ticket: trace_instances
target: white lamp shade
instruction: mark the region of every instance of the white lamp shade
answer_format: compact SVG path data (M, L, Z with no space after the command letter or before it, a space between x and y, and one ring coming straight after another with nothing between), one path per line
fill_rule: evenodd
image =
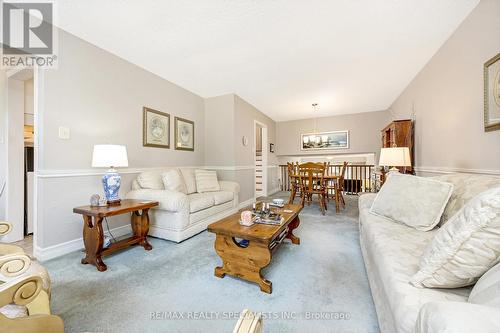
M382 166L403 167L407 166L411 166L411 161L409 149L408 147L395 147L393 148L382 148L380 154L379 165Z
M94 145L92 161L92 167L128 167L128 160L126 146L120 145Z

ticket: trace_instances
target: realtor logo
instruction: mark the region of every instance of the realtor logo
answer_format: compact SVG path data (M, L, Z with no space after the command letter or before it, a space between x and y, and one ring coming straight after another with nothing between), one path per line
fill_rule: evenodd
M2 52L1 67L7 68L18 67L18 66L27 67L37 66L42 67L54 67L54 63L57 58L54 54L55 47L54 14L54 3L50 1L28 2L12 2L3 2L2 7Z

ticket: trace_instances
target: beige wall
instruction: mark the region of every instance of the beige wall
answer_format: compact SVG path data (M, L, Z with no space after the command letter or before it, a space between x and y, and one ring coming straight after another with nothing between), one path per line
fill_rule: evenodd
M219 96L205 99L205 122L206 126L205 139L205 165L210 166L233 166L235 161L235 145L233 127L234 129L234 94Z
M254 141L255 135L254 122L258 121L266 126L268 143L275 143L276 123L253 106L235 94L228 94L205 99L206 136L205 166L219 166L218 173L219 179L237 181L241 186L240 201L245 201L254 197L255 180L254 175ZM277 162L275 154L269 152L268 147L265 151L268 158L268 176L267 183L268 191L274 190L278 187L277 170L276 166ZM248 145L244 146L242 142L243 135L248 138Z
M28 80L24 81L24 124L27 125L34 125L34 82L33 78Z
M374 153L378 156L381 146L381 135L380 131L390 122L390 117L388 111L381 111L377 112L372 112L353 114L335 116L318 118L316 121L317 130L321 132L328 131L345 130L349 130L349 149L344 149L324 151L301 151L300 135L304 133L314 132L315 120L311 118L277 123L277 142L276 149L281 161L288 156L322 155L329 154L343 154Z
M43 154L42 169L89 169L91 164L92 145L100 143L110 143L123 144L127 146L130 167L145 167L171 165L204 165L204 99L95 46L65 32L59 32L59 65L57 70L46 71L45 77ZM171 114L171 149L142 147L143 105ZM173 131L174 115L195 121L195 152L175 150L173 142ZM68 126L71 133L71 140L62 140L58 138L58 126ZM60 158L63 151L65 158Z
M416 165L423 171L434 170L438 171L472 169L481 172L489 170L500 172L500 131L485 133L483 125L483 63L500 52L500 0L483 0L471 13L391 106L392 113L398 117L410 117L414 112L415 116Z
M203 166L205 157L204 142L204 100L200 97L63 31L59 31L59 69L45 71L43 83L42 134L41 132L42 147L39 158L38 218L40 227L37 231L37 247L45 248L67 242L72 242L81 238L82 228L81 216L72 213L72 208L87 203L93 193L102 193L99 170L91 169L91 157L94 144L103 143L123 144L127 146L130 171L123 170L121 197L129 190L132 179L138 175L134 168L169 166ZM143 106L169 113L171 117L171 149L142 147L142 126ZM195 121L195 152L173 150L173 125L174 115ZM58 139L58 126L70 127L71 136L69 140ZM111 218L111 228L129 224L122 218Z

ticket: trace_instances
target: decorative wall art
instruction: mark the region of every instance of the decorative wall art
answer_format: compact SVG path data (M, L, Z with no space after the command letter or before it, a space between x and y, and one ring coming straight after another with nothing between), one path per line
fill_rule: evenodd
M500 130L500 53L486 62L484 65L484 121L485 131Z
M175 149L178 150L194 151L194 122L189 120L178 117L174 117L175 139Z
M315 133L311 133L301 134L300 142L301 146L301 150L324 150L349 149L349 137L347 129L342 131L336 131Z
M143 146L150 147L166 148L170 148L170 115L147 107L143 107Z

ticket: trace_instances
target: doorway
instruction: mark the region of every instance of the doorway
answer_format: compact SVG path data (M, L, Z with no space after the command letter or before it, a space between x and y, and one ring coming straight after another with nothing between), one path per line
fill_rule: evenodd
M35 197L34 193L35 183L35 158L36 152L35 135L36 131L35 122L35 94L34 73L32 69L11 70L7 74L7 146L7 152L6 197L6 220L12 224L13 228L6 241L23 241L23 247L32 249L34 226Z
M255 187L255 198L267 195L267 129L266 125L257 121L254 121L254 159L255 181L254 179Z

